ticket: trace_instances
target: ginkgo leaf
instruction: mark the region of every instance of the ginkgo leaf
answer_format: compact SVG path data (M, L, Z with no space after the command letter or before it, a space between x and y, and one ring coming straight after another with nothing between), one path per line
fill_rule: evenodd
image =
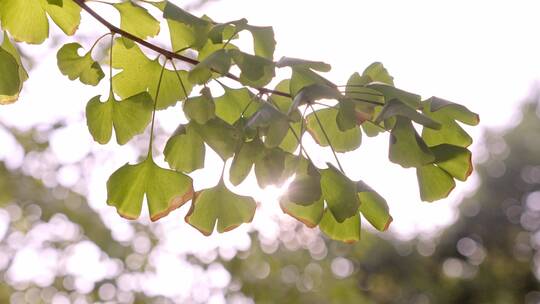
M331 87L336 87L336 85L320 75L308 68L300 66L292 67L292 73L290 83L290 90L289 88L290 93L293 97L297 95L303 88L313 84L317 84L324 85Z
M436 97L432 97L424 102L423 113L432 119L440 123L443 126L438 130L432 130L424 128L422 133L422 137L429 146L434 146L442 144L449 144L463 147L467 147L472 143L472 139L467 133L456 121L458 121L470 125L477 125L479 122L479 116L475 113L472 112L465 107Z
M247 142L242 143L238 151L236 152L231 165L229 173L229 177L232 184L236 186L240 184L249 174L256 160L261 157L264 151L264 146L257 137L253 141Z
M289 186L286 195L290 202L301 205L310 205L321 199L322 192L321 187L321 175L311 161L303 157L299 157L297 170L295 170L296 176Z
M337 221L341 223L342 222L358 213L359 202L357 194L357 188L356 183L351 180L341 172L329 164L329 168L319 170L321 177L320 182L322 191L322 195L328 207L331 211Z
M326 209L319 224L319 227L322 232L332 239L335 240L350 244L354 243L360 240L361 232L361 222L359 214L357 213L341 222L337 221L330 209Z
M202 139L190 124L186 125L180 125L167 142L164 151L165 160L172 169L186 173L190 173L196 170L204 167L205 153L205 146Z
M199 124L193 121L192 123L193 127L203 140L207 144L224 160L230 158L235 152L237 144L241 137L239 131L219 118L214 118L203 124Z
M447 197L455 187L455 182L451 175L444 170L433 164L432 164L417 168L417 176L420 192L420 196L423 201L431 202L442 199Z
M202 190L196 193L193 199L191 207L185 218L186 222L207 236L211 235L215 227L219 233L226 232L236 228L242 224L251 222L253 218L256 208L256 203L253 198L236 194L230 191L221 180L217 186L212 188Z
M193 120L199 124L204 124L211 119L215 118L215 106L214 101L208 88L202 88L200 96L189 98L184 102L183 107L184 112L188 118Z
M441 124L433 120L427 116L419 112L402 102L397 99L392 99L385 104L382 110L377 117L374 124L379 124L383 121L389 119L393 117L400 116L405 117L417 123L429 128L434 129L441 129Z
M421 167L427 164L433 163L436 159L422 139L417 133L409 119L401 116L398 116L395 124L391 132L390 139L389 157L390 161L400 165L405 168L414 167Z
M280 186L284 181L282 178L283 173L285 169L285 160L286 154L280 148L268 149L267 148L263 150L262 155L255 160L255 173L259 187L264 188L270 185Z
M99 64L95 61L93 59L91 55L91 51L88 52L83 56L78 55L78 50L83 47L78 43L69 43L61 47L57 54L57 58L58 66L63 75L67 76L71 80L80 79L81 82L88 85L96 86L105 75Z
M329 86L325 84L319 84L315 83L317 84L312 84L301 89L296 95L290 109L289 108L289 113L298 108L298 107L307 103L310 104L317 100L324 99L339 99L343 97L337 89L337 88Z
M17 0L2 0L0 3L0 18L3 29L8 31L16 41L22 41L33 44L40 44L48 37L49 31L49 25L47 17L47 13L56 24L68 35L73 35L78 27L80 22L80 14L81 8L71 0L66 0L62 2L62 7L58 6L58 3L50 3L46 0L27 0L23 1Z
M240 70L241 71L240 80L242 84L253 87L259 87L264 86L270 82L275 75L275 68L273 62L263 57L247 54L237 50L229 50L229 53Z
M159 22L151 15L150 15L146 9L131 2L131 1L116 3L112 5L120 12L120 28L142 39L155 36L159 33L160 29Z
M348 130L352 129L361 124L359 121L355 107L355 105L353 101L347 99L339 100L339 104L338 113L336 117L336 122L339 130L344 132Z
M375 104L385 104L385 99L384 95L380 92L366 86L373 81L372 80L371 77L364 75L361 76L359 73L355 73L350 76L345 91L345 97L350 100L354 100L356 109L363 112L367 114L373 114L374 110L377 106Z
M298 67L310 69L323 72L328 72L331 70L331 66L329 64L319 61L313 61L295 58L287 57L283 57L276 63L276 67L280 68L287 67Z
M363 75L369 77L371 81L369 82L381 82L389 85L394 86L393 78L388 72L381 62L375 62L370 65L364 70Z
M436 165L447 172L455 178L461 181L465 181L472 172L473 170L472 157L472 153L467 149L462 147L445 144L436 146L429 148L435 156L435 161Z
M360 180L357 184L357 188L360 205L359 209L361 213L370 223L374 228L380 231L386 231L393 220L393 219L389 212L389 208L385 199L376 192L370 187Z
M283 196L280 200L280 206L283 212L289 215L299 221L305 224L308 228L313 228L317 226L322 218L324 211L324 201L321 197L319 200L312 204L304 206L289 201L287 196Z
M140 216L144 195L146 195L151 221L156 221L182 205L193 197L193 192L192 179L188 176L182 173L171 170L161 168L154 163L153 159L150 156L140 163L135 165L126 164L113 173L107 182L107 204L116 207L119 215L127 219L136 219Z
M393 99L396 99L413 108L416 109L420 107L421 98L419 95L408 92L394 87L394 86L381 82L374 82L367 85L367 87L375 90L383 94L386 101L387 102Z
M306 125L308 131L319 145L325 147L331 145L336 152L346 152L356 150L361 144L362 135L360 129L357 127L344 131L340 130L337 124L337 120L338 110L333 108L326 108L309 114L306 119ZM328 141L325 135L326 134L330 140L330 144Z
M0 63L0 68L2 71L0 74L0 81L2 89L0 89L0 105L9 104L15 102L18 98L24 82L28 79L28 75L23 65L18 51L11 42L7 34L4 31L4 39L0 49L1 56ZM18 81L19 83L17 89L13 92L14 83ZM12 59L14 59L17 65L16 73L13 67L13 63ZM11 91L13 93L7 93Z
M17 61L8 51L4 50L4 48L0 48L0 104L5 104L10 103L15 100L20 90L22 81L19 74L19 65Z
M144 132L151 119L153 107L153 102L151 96L146 91L117 102L112 93L106 102L100 102L100 96L96 96L89 101L86 108L86 115L88 128L95 141L101 144L106 144L110 140L113 126L115 131L117 142L121 145L125 144L135 136Z
M209 21L199 18L176 6L169 1L165 1L160 4L155 4L158 8L162 9L164 13L163 16L168 22L171 40L173 48L176 51L188 48L201 49L206 43L208 39L208 34L211 28L211 24Z
M213 71L217 72L222 75L227 74L231 66L231 59L229 55L226 50L220 49L207 57L201 62L194 67L189 73L188 77L191 82L195 84L204 84L208 82L212 76Z
M247 127L252 128L263 127L267 127L271 124L277 121L283 120L288 121L288 117L273 105L271 103L265 102L260 107L248 121L247 123Z
M266 58L273 61L274 49L275 51L276 42L274 38L274 32L272 27L268 26L258 26L246 25L245 28L252 33L254 50L255 55Z
M232 125L239 120L243 112L244 117L251 117L256 112L260 105L258 100L253 93L252 93L246 88L234 89L224 86L224 95L221 96L214 99L215 103L215 112L216 116L222 119L231 125Z
M125 98L147 90L154 100L157 89L158 81L163 67L157 58L152 61L145 56L137 45L127 48L123 43L119 43L116 39L113 49L113 67L122 70L113 77L113 89L120 97ZM164 109L175 104L180 100L184 100L190 93L192 89L192 85L188 80L187 71L179 71L177 76L177 72L166 69L164 69L156 109Z
M220 44L224 42L224 40L230 40L235 38L240 31L244 30L248 22L244 17L240 19L223 23L213 24L212 28L208 34L210 40L215 44Z

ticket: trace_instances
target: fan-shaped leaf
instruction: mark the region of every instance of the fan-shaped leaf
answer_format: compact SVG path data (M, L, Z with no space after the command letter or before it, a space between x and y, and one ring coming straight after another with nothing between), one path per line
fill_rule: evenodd
M251 197L238 195L228 190L222 180L216 187L200 191L195 194L191 207L185 218L186 222L191 225L202 233L207 236L211 235L217 222L217 231L221 233L232 230L244 223L249 223L253 218L256 208L256 203Z
M233 159L230 169L230 180L232 184L236 186L240 184L248 175L257 159L261 157L264 152L264 147L258 138L257 138L249 142L244 142L236 153Z
M360 180L357 184L358 195L360 202L360 211L363 216L367 219L374 228L380 231L386 231L393 220L389 212L389 209L386 200L382 197L370 187Z
M186 173L190 173L196 170L204 167L205 151L205 147L204 142L192 126L188 124L189 125L180 125L167 142L164 151L165 160L172 169Z
M299 221L305 224L308 228L313 228L317 226L322 218L324 210L324 200L321 198L314 203L306 206L296 204L288 201L287 196L283 196L280 200L280 206L283 212L289 215Z
M123 217L129 219L137 219L141 211L144 195L146 194L151 221L155 221L165 216L191 199L193 195L192 181L190 177L181 173L161 168L155 164L150 156L141 163L134 165L127 164L120 168L112 174L107 183L107 204L116 207L119 214Z
M208 88L203 88L201 91L201 96L189 98L184 102L183 110L187 117L193 120L199 124L204 124L211 119L215 118L215 106L214 101Z
M229 50L229 53L232 57L234 61L241 71L240 77L240 81L245 85L255 87L259 87L268 84L275 75L274 63L272 61L262 57L250 55L237 50Z
M362 135L360 129L357 127L344 131L340 130L337 124L338 109L326 108L309 114L306 119L307 125L307 129L318 144L325 147L330 145L324 133L325 131L328 136L335 151L338 152L346 152L355 150L360 146Z
M287 57L283 57L276 63L276 67L280 68L287 67L297 67L316 70L316 71L327 72L331 71L331 67L329 64L319 61L313 61L295 58Z
M67 76L71 81L79 78L82 83L94 86L96 86L105 75L101 67L91 56L91 51L87 53L83 56L79 56L78 51L82 46L78 43L70 43L65 45L58 51L57 56L58 66L63 75Z
M226 75L229 70L231 65L231 59L229 55L225 50L221 49L213 53L207 57L201 62L192 69L189 73L189 79L192 83L197 84L204 84L208 82L212 76L213 71L217 72L222 75Z
M95 141L101 144L108 143L111 137L112 128L114 127L117 141L120 145L127 143L132 137L143 132L151 119L153 104L152 98L147 92L143 92L120 101L115 100L114 96L111 94L106 102L100 102L100 96L96 96L89 101L86 108L87 123L89 130Z
M328 209L326 209L321 220L319 224L320 230L333 240L336 240L351 244L356 242L360 240L361 232L361 222L359 214L357 213L352 216L341 222L337 221L332 212Z
M319 170L321 177L320 182L321 184L322 194L329 208L337 221L341 223L342 222L358 213L359 202L357 194L357 188L356 183L351 180L341 172L329 164L329 168L325 169Z
M432 202L447 197L454 188L455 186L455 182L451 175L445 171L434 164L430 164L419 168L417 168L417 176L420 192L420 198L424 201Z
M405 117L431 129L441 129L441 124L433 120L427 116L419 112L402 102L396 99L392 99L385 104L382 110L375 121L376 124L379 124L383 121L389 119L393 117L400 116Z
M436 146L429 148L435 156L435 161L436 165L447 172L455 178L461 181L465 181L472 172L473 171L473 167L471 159L472 155L468 149L462 147L445 144Z
M142 39L155 36L159 33L160 29L159 22L144 8L135 4L130 1L118 3L112 5L120 12L120 28Z
M389 157L390 161L400 165L405 168L414 167L421 167L427 164L433 163L436 159L422 139L417 133L410 120L402 116L398 116L394 127L391 132L390 141Z

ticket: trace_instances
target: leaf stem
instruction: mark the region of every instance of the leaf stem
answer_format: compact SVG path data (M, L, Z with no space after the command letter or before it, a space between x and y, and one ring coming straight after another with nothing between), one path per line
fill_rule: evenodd
M188 94L182 79L181 78L179 74L179 72L175 65L173 60L171 60L171 63L174 69L178 79L181 85L185 98L186 99L188 98Z
M315 117L320 127L322 132L326 139L331 149L338 166L341 172L345 174L343 167L342 167L334 148L326 131L323 126L323 125L318 116L318 115L312 105L309 105L309 106L312 110Z
M147 158L151 158L152 156L152 150L154 131L155 117L157 105L157 103L159 96L160 89L167 60L166 60L162 67L160 74L156 91L156 94L154 99L154 103L152 117L150 135L149 145Z
M114 97L113 88L113 54L114 38L114 34L115 33L111 32L111 42L109 58L109 71L110 75L109 79L110 85L110 95Z
M98 38L96 40L93 44L91 48L90 47L90 52L92 52L95 47L99 42L100 40L108 35L114 34L112 33L114 32L109 32L105 34L104 34Z

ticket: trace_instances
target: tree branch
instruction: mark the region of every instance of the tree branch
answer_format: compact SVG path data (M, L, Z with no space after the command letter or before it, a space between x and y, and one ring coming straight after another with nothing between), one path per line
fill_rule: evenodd
M85 0L72 0L95 19L110 30L110 31L133 41L162 55L171 60L176 59L194 65L200 64L198 60L181 55L162 48L145 40L135 36L134 35L115 26L102 17L85 3ZM262 94L272 94L292 98L290 94L280 91L270 89L263 87L253 87ZM235 81L240 82L239 77L230 73L224 74L224 76Z

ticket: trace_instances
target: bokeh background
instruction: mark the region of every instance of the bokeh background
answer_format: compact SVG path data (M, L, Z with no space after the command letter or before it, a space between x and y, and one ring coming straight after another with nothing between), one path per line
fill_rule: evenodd
M157 223L150 223L146 213L138 221L125 221L106 203L105 181L117 167L136 160L147 144L148 134L137 136L133 144L120 147L113 143L101 146L91 140L84 117L84 107L91 97L108 92L106 85L89 89L62 76L56 66L56 48L71 40L54 28L45 46L20 45L31 75L17 104L0 108L0 303L420 303L540 303L540 110L540 88L537 83L540 78L539 1L402 1L216 0L210 1L172 1L198 15L206 14L221 22L245 17L253 24L274 26L277 41L276 58L286 56L325 61L334 67L327 77L344 84L349 75L376 61L382 61L399 87L429 97L434 95L466 105L481 116L481 126L470 130L476 142L472 148L476 170L467 183L461 183L449 198L429 205L419 200L414 172L389 163L386 156L388 138L365 139L359 151L341 156L348 175L365 180L389 200L394 222L388 232L380 234L366 227L359 244L347 245L326 239L317 229L309 229L281 213L276 201L285 189L257 189L252 178L234 191L255 196L260 204L253 223L224 234L205 237L183 221L187 208L181 208ZM158 113L159 130L156 145L158 152L183 117L180 106ZM83 13L83 23L76 37L88 48L106 30ZM215 184L220 174L211 169L218 156L208 155L207 168L194 173L197 189ZM100 3L90 4L112 22L119 17ZM107 45L105 39L94 54L105 61ZM154 42L166 45L167 34L165 26ZM316 157L331 160L331 152L323 150Z

